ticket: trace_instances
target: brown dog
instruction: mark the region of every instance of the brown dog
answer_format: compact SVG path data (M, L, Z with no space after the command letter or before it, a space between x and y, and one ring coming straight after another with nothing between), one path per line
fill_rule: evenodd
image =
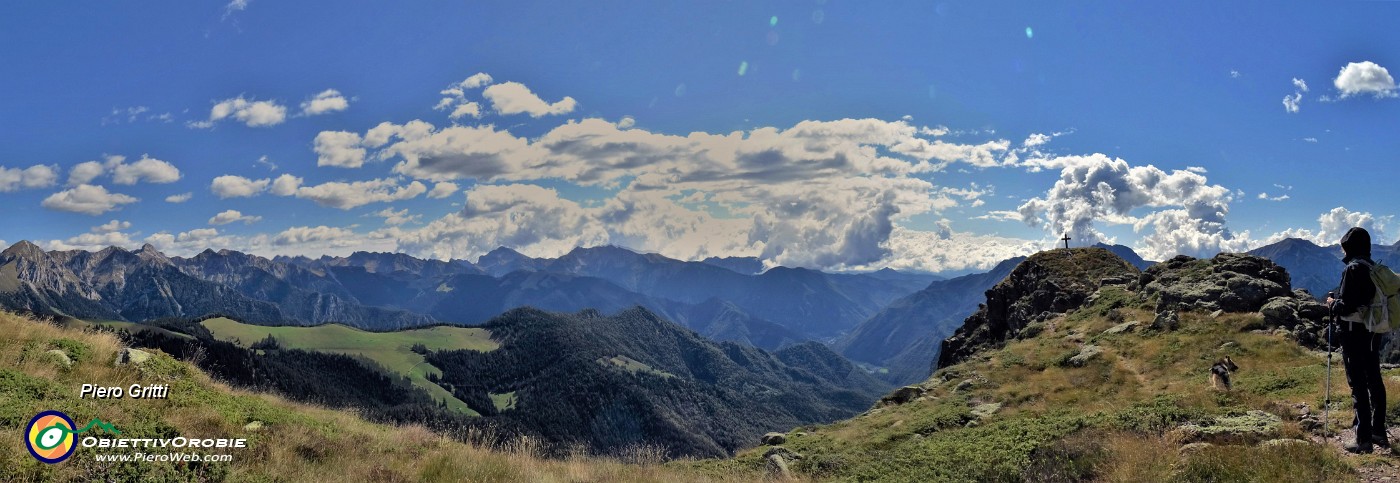
M1210 381L1213 388L1218 389L1223 385L1223 389L1227 391L1231 390L1231 373L1239 369L1238 367L1227 355L1210 367Z

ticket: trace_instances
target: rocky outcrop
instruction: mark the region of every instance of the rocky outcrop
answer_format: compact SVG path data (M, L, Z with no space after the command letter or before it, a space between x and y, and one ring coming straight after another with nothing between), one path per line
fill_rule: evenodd
M1033 255L1021 263L1002 281L986 292L986 302L950 337L944 340L934 369L953 365L986 348L999 347L1007 340L1016 336L1031 323L1044 321L1077 308L1104 283L1135 285L1139 270L1131 264L1103 248L1073 248L1050 250Z
M1274 297L1287 297L1291 295L1290 277L1286 271L1268 259L1242 253L1222 253L1210 259L1199 259L1182 255L1157 264L1142 273L1138 281L1144 294L1158 299L1157 311L1198 309L1207 312L1218 310L1229 312L1258 312L1268 300Z

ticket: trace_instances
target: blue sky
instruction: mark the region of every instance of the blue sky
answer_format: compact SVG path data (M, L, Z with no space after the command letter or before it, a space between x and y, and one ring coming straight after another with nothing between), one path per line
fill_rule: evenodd
M472 259L499 243L537 255L556 255L574 245L613 243L675 256L758 255L773 263L840 269L881 267L955 271L1044 247L1055 232L1072 231L1080 241L1114 240L1156 257L1251 248L1288 235L1328 241L1351 224L1370 226L1393 243L1390 167L1400 150L1400 102L1386 68L1400 67L1399 2L1197 2L1168 6L1094 2L886 2L876 9L859 2L274 2L241 2L93 2L77 9L33 2L6 6L0 18L1 116L0 198L10 209L0 240L35 239L52 248L153 244L174 254L226 247L266 254L317 254L369 249ZM910 143L935 142L962 155L926 157L906 150ZM225 175L251 182L253 193L216 186ZM90 160L102 174L73 182L74 167ZM571 151L582 139L607 144L608 153ZM392 135L381 145L363 142L381 122ZM344 133L339 144L316 147L322 132ZM404 134L415 120L431 124L419 139ZM461 83L480 72L491 80L469 89ZM320 93L329 102L309 111L302 106ZM707 158L737 145L733 159ZM473 114L451 115L471 103Z

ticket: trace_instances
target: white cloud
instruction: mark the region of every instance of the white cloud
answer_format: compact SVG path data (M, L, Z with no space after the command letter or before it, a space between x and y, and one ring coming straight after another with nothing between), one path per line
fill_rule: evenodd
M42 206L49 209L86 214L94 216L119 209L123 205L138 202L138 198L118 193L109 193L105 187L83 184L51 195L42 201Z
M1178 253L1199 256L1240 249L1247 240L1247 234L1234 235L1225 225L1225 217L1233 197L1231 191L1219 185L1210 185L1203 174L1186 170L1166 172L1153 166L1129 166L1126 161L1100 154L1086 156L1064 156L1046 164L1062 166L1061 177L1043 197L1034 198L1021 205L1018 210L1029 225L1044 227L1054 238L1066 233L1082 243L1111 242L1110 238L1097 230L1096 223L1129 224L1139 232L1151 226L1152 232L1141 239L1138 251L1149 259L1165 259ZM1137 209L1181 207L1153 212L1140 216L1134 214Z
M549 103L543 100L522 84L515 82L505 82L487 87L483 92L483 96L491 103L494 110L502 115L508 115L524 113L536 118L548 115L556 115L565 114L573 111L578 103L571 97L565 97L561 100L553 103Z
M142 182L166 184L180 180L183 174L172 164L143 154L136 162L128 164L124 155L104 155L104 162L92 161L83 162L71 168L67 184L73 186L89 184L96 179L108 174L112 175L113 182L120 185L132 185Z
M398 180L385 178L366 181L348 182L329 182L314 186L299 187L295 192L296 197L310 200L320 205L346 210L372 203L398 201L414 198L427 192L426 186L422 182L414 181L400 187Z
M250 197L258 195L266 189L272 181L268 179L254 180L234 175L223 175L213 179L210 188L215 195L222 199L238 197Z
M340 131L321 131L314 140L314 150L318 156L317 166L329 166L345 168L358 168L362 166L366 157L366 151L361 145L361 138L357 133Z
M0 192L12 192L25 189L47 188L57 184L58 174L56 167L41 165L35 165L27 168L9 168L0 166Z
M270 160L269 156L265 155L261 155L257 161L256 159L255 165L258 165L266 167L271 171L275 171L278 169L278 165Z
M1334 80L1334 85L1341 93L1340 98L1346 98L1351 96L1369 94L1377 98L1397 97L1397 89L1395 81L1386 68L1369 61L1349 63L1341 69L1338 75Z
M963 145L924 137L946 135L946 131L872 119L802 122L788 129L764 128L726 134L692 133L683 137L625 128L598 118L563 124L532 140L489 126L449 126L440 129L419 120L402 125L383 123L366 133L360 146L375 148L368 158L398 161L393 171L419 179L439 181L472 179L480 183L506 183L550 179L617 190L614 197L586 207L585 232L526 240L539 254L595 239L684 258L703 253L726 255L742 252L786 265L831 268L861 266L887 257L886 241L898 219L957 206L981 206L983 188L942 188L912 175L937 171L953 162L983 167L1015 165L1008 140ZM483 236L441 236L436 232L453 233L483 224L454 215L429 225L400 239L404 246L421 255L469 259L495 247ZM515 188L471 188L467 198L495 189L530 190L522 184L508 184ZM599 209L612 209L608 223Z
M141 181L164 184L178 181L182 176L179 170L170 163L143 155L141 159L131 164L124 164L119 162L107 166L113 173L113 182L120 185L133 185Z
M183 203L190 200L194 194L191 192L186 192L186 193L171 195L165 198L165 201L169 203Z
M190 123L190 127L201 128L209 128L218 122L228 118L232 118L250 127L266 127L280 124L286 120L286 108L273 101L263 101L249 100L241 97L226 99L217 103L212 107L207 121L194 122Z
M421 215L410 215L408 209L403 209L396 211L390 208L386 208L382 210L371 214L371 215L385 218L384 225L397 226L409 223L418 223L421 219Z
M455 183L449 182L439 182L434 185L431 191L427 193L428 198L439 199L446 198L457 192L459 190L459 186Z
M1305 239L1322 246L1337 245L1342 237L1351 227L1363 227L1370 233L1373 243L1381 244L1390 243L1385 231L1393 220L1392 216L1376 216L1368 212L1354 212L1342 207L1336 207L1329 211L1321 214L1318 218L1318 230L1300 229L1289 229L1272 235L1259 245L1265 245L1277 242L1287 238L1296 238Z
M357 237L352 231L342 228L321 225L314 227L302 226L289 228L278 234L271 240L274 245L291 245L324 244L330 246L350 246Z
M1257 199L1261 200L1272 201L1283 201L1289 199L1290 197L1289 195L1285 194L1275 196L1271 196L1265 192L1261 192L1257 195Z
M634 127L636 123L634 118L631 116L624 116L618 121L617 125L619 129L629 129Z
M459 84L460 87L466 89L474 89L486 86L492 83L493 79L489 74L483 73L478 73L469 77Z
M40 244L49 250L80 250L95 251L104 249L111 246L126 248L132 248L135 244L130 235L119 230L104 230L109 224L98 227L94 227L92 231L63 240L51 240ZM127 223L126 228L131 224Z
M348 110L349 104L348 100L342 96L340 92L334 89L328 89L317 94L311 99L301 103L302 115L311 116Z
M92 227L90 231L93 233L109 233L127 230L131 228L132 224L128 221L120 221L115 219L98 226Z
M939 227L933 232L914 230L896 226L888 240L891 256L878 262L854 269L874 269L886 267L901 270L936 272L973 269L978 270L988 270L998 263L1011 257L1028 255L1047 248L1046 244L1041 242L996 236L977 235L955 231L947 227Z
M274 179L269 189L270 193L277 196L291 196L295 194L297 190L304 182L303 178L297 177L290 174L284 174Z
M251 224L261 220L262 216L255 216L245 215L236 210L227 210L217 214L208 220L208 224L213 225L224 225L240 221L246 224Z
M1309 88L1304 80L1296 78L1292 78L1292 82L1296 89L1302 92L1308 92Z
M88 161L79 164L70 169L68 183L69 186L75 186L83 184L87 184L106 173L106 169L103 164L96 161Z
M452 119L456 119L464 117L481 118L482 116L482 112L481 105L476 102L464 102L455 107L449 117Z
M1286 95L1282 101L1285 108L1286 112L1293 113L1299 112L1302 95L1301 93L1296 93L1290 96Z
M1229 74L1231 78L1237 78L1241 77L1242 74L1237 70L1230 70Z

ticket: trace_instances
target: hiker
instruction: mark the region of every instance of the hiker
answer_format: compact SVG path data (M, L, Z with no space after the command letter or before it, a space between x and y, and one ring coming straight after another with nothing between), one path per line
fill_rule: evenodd
M1356 441L1343 444L1346 450L1353 453L1370 453L1375 445L1390 448L1385 425L1386 395L1380 370L1379 351L1383 344L1383 334L1372 332L1363 323L1348 321L1369 307L1375 297L1376 287L1370 275L1371 269L1375 264L1371 259L1371 241L1369 233L1364 228L1352 227L1342 238L1340 243L1345 256L1342 262L1346 264L1339 289L1325 300L1335 322L1340 318L1342 322L1331 329L1340 340L1346 377L1351 390L1355 411L1354 426Z

